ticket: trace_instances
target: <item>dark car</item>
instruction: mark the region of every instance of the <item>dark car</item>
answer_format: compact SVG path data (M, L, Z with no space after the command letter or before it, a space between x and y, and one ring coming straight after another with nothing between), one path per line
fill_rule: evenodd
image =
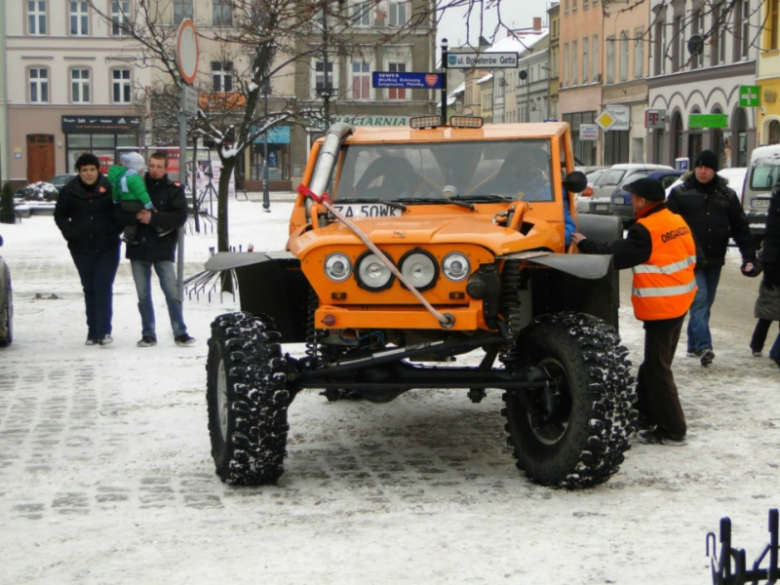
M659 181L664 189L664 190L678 179L682 175L684 171L672 170L657 170L650 172L640 172L634 174L615 189L610 198L610 204L609 206L610 214L622 218L625 228L634 223L634 210L631 203L631 195L625 190L625 186L638 179L643 178L651 178Z
M78 175L71 173L67 174L58 174L51 178L48 182L56 187L59 192L69 181Z

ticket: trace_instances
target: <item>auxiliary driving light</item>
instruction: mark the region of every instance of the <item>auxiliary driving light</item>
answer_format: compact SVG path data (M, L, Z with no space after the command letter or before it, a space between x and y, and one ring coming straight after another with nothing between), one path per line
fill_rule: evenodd
M376 254L372 253L367 253L357 260L357 273L358 283L362 286L373 291L380 291L389 287L392 283L393 275L389 268L384 264Z
M324 270L328 278L336 282L343 282L352 274L352 265L349 257L342 253L331 253L326 259L324 266Z
M422 291L431 288L434 284L438 275L438 267L434 258L428 253L418 249L410 251L401 258L400 265L401 272L409 281L415 289Z
M444 274L449 280L457 282L464 280L470 273L471 269L469 260L465 255L459 252L452 252L445 257L442 263L442 269Z

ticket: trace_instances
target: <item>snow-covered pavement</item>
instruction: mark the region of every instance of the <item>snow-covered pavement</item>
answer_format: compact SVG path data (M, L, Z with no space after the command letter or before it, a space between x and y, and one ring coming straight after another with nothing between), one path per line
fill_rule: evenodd
M204 583L349 584L551 583L698 584L711 582L704 538L727 515L734 521L734 545L745 549L750 563L768 543L767 510L780 505L780 371L767 359L750 358L742 331L715 329L717 361L705 370L679 350L675 371L690 429L690 442L684 449L634 445L617 475L597 489L569 492L535 486L519 473L505 444L500 391L491 391L481 404L471 404L462 390L413 391L384 406L352 401L329 403L315 392L301 393L290 408L290 435L285 473L277 486L250 489L225 487L213 472L206 420L205 365L210 321L218 314L237 309L231 295L204 294L185 303L185 319L198 344L184 349L174 345L160 288L154 286L159 345L139 350L140 324L129 265L123 260L115 287L114 345L87 348L82 295L76 270L51 216L33 216L18 225L0 225L5 244L0 253L11 267L15 299L15 343L0 352L0 584ZM291 203L274 201L269 215L258 202L231 201L231 241L257 250L283 248ZM641 356L642 332L625 298L620 330L636 365ZM187 237L187 276L201 269L215 235ZM758 281L744 281L744 312L750 324Z

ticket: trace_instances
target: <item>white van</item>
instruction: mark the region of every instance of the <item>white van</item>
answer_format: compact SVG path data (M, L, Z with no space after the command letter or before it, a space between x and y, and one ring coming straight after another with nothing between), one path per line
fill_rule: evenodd
M772 189L780 177L780 145L770 145L755 148L752 152L742 194L742 205L752 232L758 242L763 238Z

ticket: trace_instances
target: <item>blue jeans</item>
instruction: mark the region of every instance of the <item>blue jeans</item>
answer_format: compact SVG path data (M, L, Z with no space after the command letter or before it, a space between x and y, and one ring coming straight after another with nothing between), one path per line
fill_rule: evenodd
M112 316L113 286L120 259L120 247L95 254L70 251L79 274L83 289L86 309L86 318L88 329L87 339L99 339L112 333Z
M149 336L156 339L156 330L155 317L151 289L151 269L154 268L159 280L161 288L165 297L174 337L186 334L187 329L183 319L182 299L179 295L178 284L173 262L169 261L150 262L139 260L131 260L131 266L138 298L138 306L142 321L142 336Z
M687 352L698 352L706 349L713 349L712 340L709 324L711 309L715 299L721 273L722 265L709 265L703 268L695 270L695 278L698 289L689 313L689 320L687 330Z

